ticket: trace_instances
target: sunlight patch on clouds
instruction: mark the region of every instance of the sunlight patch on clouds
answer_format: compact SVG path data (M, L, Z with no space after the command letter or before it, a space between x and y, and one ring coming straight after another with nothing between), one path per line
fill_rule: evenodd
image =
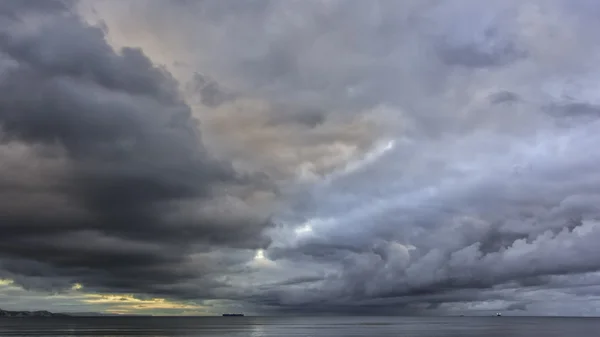
M373 150L365 154L361 159L351 162L344 168L343 172L348 173L356 171L365 166L373 163L376 161L386 153L391 150L395 147L395 140L387 140L381 142L375 146Z
M396 144L395 140L384 140L377 143L371 150L367 152L363 155L356 159L348 160L346 165L341 169L332 173L330 176L326 177L325 181L341 176L353 173L372 164L376 162L387 153L392 150L393 150Z
M306 234L309 234L313 232L313 226L311 222L309 221L304 224L300 226L295 229L295 232L298 236Z
M276 263L265 256L265 253L263 249L258 249L252 261L250 261L250 265L254 267L263 268L272 267L276 266Z
M130 294L109 294L87 293L83 291L84 287L81 283L76 283L66 292L50 293L27 290L9 279L0 279L0 308L10 310L48 310L54 312L91 312L121 314L138 314L182 315L211 315L207 307L191 302L185 302L175 301L163 298L140 298ZM16 298L21 299L36 299L36 304L30 306L12 306L7 304L15 303Z
M14 281L9 279L0 279L0 286L8 286L13 285Z
M170 301L163 298L140 299L130 295L116 295L90 294L86 294L83 302L91 304L110 304L111 308L110 311L124 311L143 310L166 309L174 309L197 310L204 309L200 305L185 303Z
M296 170L296 174L299 180L304 181L316 181L319 177L323 167L335 168L344 163L351 163L353 158L359 150L357 146L345 144L341 142L334 142L334 143L323 148L328 152L328 155L324 156L318 161L306 161L300 164L298 169Z

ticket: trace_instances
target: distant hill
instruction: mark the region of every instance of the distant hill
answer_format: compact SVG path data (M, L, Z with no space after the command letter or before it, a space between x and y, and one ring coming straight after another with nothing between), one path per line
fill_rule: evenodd
M101 317L108 316L120 316L117 314L108 314L96 312L68 312L70 313L65 313L65 315L77 317L92 317L103 316Z
M69 317L69 315L65 314L51 313L53 312L45 311L8 311L0 309L0 317Z

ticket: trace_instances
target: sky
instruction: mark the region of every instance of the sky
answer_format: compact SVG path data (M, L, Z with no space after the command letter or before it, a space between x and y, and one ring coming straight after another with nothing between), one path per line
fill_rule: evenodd
M592 316L600 314L600 176L600 34L600 3L593 0L283 0L78 0L6 0L0 2L0 301L1 309L167 315L211 315L234 311L258 315L311 314L436 315L487 314Z

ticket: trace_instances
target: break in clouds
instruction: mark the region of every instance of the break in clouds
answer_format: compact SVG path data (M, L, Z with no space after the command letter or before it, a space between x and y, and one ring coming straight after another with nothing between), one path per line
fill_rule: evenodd
M593 315L600 296L600 153L599 39L597 19L600 7L595 1L540 0L362 1L164 1L160 0L37 1L1 1L0 7L0 276L33 294L65 293L78 283L86 292L185 301L200 306L233 307L256 313L410 313L427 314L502 311L530 314Z

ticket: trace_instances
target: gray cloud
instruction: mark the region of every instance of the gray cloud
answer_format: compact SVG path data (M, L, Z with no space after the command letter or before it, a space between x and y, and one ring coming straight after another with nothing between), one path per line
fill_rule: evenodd
M0 51L2 55L0 110L3 199L0 203L3 220L0 226L0 277L12 279L28 289L60 290L70 288L75 281L99 291L201 298L210 298L224 261L213 255L200 253L232 248L246 250L265 246L269 239L261 233L270 224L268 211L252 204L257 193L271 194L273 190L263 178L239 174L228 164L214 159L204 148L189 106L180 98L176 82L165 69L156 66L138 49L128 47L116 52L106 43L103 30L85 24L76 16L67 11L48 12L47 4L37 7L31 2L11 2L10 13L19 19L9 19L0 31ZM29 16L32 8L38 8L41 18ZM227 262L232 265L244 263L243 258Z
M199 103L212 107L217 106L224 102L235 98L234 94L226 92L217 82L198 73L197 72L187 86L187 90L190 96L195 97Z
M58 10L61 11L67 10L73 2L72 0L52 0L48 1L38 0L25 0L20 2L12 1L7 1L0 4L0 15L8 17L12 19L19 19L19 15L25 14L50 12Z
M593 285L598 269L598 159L597 42L593 2L548 1L336 1L131 1L78 2L78 14L52 14L42 25L15 19L1 32L0 119L5 144L0 151L7 164L0 185L12 195L0 207L10 220L2 224L7 239L0 240L3 275L35 290L78 281L104 291L126 291L192 299L225 298L258 312L438 313L488 312L590 314L595 309L574 304L598 295ZM10 7L11 18L41 15L26 8ZM82 20L100 23L101 29L82 24Z

